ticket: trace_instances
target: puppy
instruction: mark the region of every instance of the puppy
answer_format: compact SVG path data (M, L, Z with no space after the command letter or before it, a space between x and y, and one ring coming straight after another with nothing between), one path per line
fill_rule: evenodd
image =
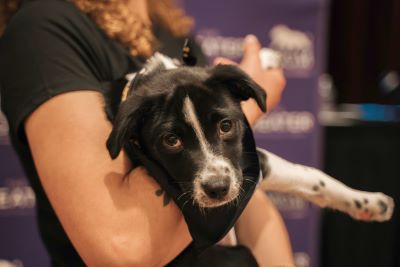
M147 156L160 164L179 186L183 194L187 195L200 207L206 209L233 203L240 193L244 178L241 171L248 165L243 154L242 141L246 124L239 102L252 98L256 101L261 110L266 111L266 96L264 90L245 73L235 66L229 65L219 65L207 68L178 66L174 61L160 54L156 54L136 76L126 88L134 88L123 93L123 101L113 119L113 129L106 144L112 158L117 157L126 142L134 142ZM304 198L322 207L330 207L347 213L355 219L383 221L390 219L393 211L394 204L391 198L381 193L369 193L352 189L316 169L291 163L261 148L257 151L262 173L261 189L290 193ZM253 258L245 249L243 258L249 257Z
M264 91L242 71L235 66L227 65L220 65L212 68L184 67L166 70L163 65L152 62L155 66L147 66L148 72L136 81L135 89L121 105L114 122L114 127L107 144L112 158L117 156L125 143L134 139L139 145L142 151L150 158L161 164L171 177L180 185L182 192L190 193L193 199L200 207L207 208L217 207L231 202L238 196L243 181L242 170L246 163L242 154L242 142L245 124L245 119L240 106L241 101L254 98L262 110L266 110L265 102L266 96Z

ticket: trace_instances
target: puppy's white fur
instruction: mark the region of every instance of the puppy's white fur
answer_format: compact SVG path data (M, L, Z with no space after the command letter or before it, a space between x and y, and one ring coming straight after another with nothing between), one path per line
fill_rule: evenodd
M267 191L283 192L297 195L308 200L321 207L327 207L338 210L348 214L352 217L359 220L374 221L385 221L390 219L392 215L394 207L394 203L393 199L382 193L373 193L352 189L341 182L314 168L289 162L266 150L258 148L257 150L267 156L269 167L269 171L267 175L261 183L261 188Z
M214 207L223 205L231 201L238 196L239 189L239 178L235 173L234 168L227 158L214 154L206 138L198 118L193 104L189 96L186 96L184 100L183 111L185 121L192 126L198 140L202 153L203 153L204 163L195 176L194 181L194 198L200 206L209 207ZM214 200L209 198L205 193L201 187L201 182L205 182L206 179L214 175L220 175L222 174L228 176L230 180L229 184L230 184L228 192L223 200Z

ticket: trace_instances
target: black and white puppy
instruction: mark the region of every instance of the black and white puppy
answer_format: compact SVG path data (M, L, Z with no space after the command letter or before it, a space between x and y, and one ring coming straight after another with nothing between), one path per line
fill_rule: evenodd
M158 54L146 65L146 74L136 81L135 88L121 105L114 122L114 127L108 142L108 147L113 158L117 156L125 143L132 139L137 141L144 153L154 160L161 164L180 186L183 192L191 194L193 199L200 207L209 208L220 206L233 201L239 194L243 178L242 173L243 164L242 145L245 123L239 102L251 98L255 99L262 110L266 111L265 92L256 83L237 67L229 65L221 65L209 68L191 67L183 67L168 69L160 62L163 56Z
M185 194L190 194L200 207L217 207L233 201L239 193L242 181L241 170L244 166L241 144L244 124L244 119L239 102L251 98L255 99L260 108L265 111L265 93L253 80L237 67L222 65L207 68L193 67L182 67L173 60L157 52L147 63L140 74L140 79L131 79L136 90L124 91L123 100L113 121L113 130L107 142L110 155L114 158L118 155L124 144L130 140L135 140L146 154L160 163L179 184ZM369 221L385 221L391 218L394 206L393 199L382 193L371 193L350 188L315 168L289 162L264 149L258 148L258 154L262 172L261 188L267 191L283 192L293 194L306 199L321 207L327 207L342 211L357 219Z

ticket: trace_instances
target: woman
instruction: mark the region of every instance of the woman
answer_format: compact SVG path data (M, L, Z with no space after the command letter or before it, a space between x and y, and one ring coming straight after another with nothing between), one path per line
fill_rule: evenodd
M0 83L2 99L2 106L10 124L10 136L26 171L37 198L39 229L55 266L163 266L177 256L191 241L187 227L178 208L172 203L164 207L162 200L154 193L160 188L141 166L131 171L131 165L124 152L115 160L111 160L105 146L106 139L111 130L111 125L104 115L102 93L115 86L126 74L137 70L145 58L151 55L156 49L173 57L179 56L183 37L189 33L191 20L169 1L123 0L106 1L84 0L30 0L23 1L10 0L2 2L2 27L8 22L0 44ZM251 248L262 267L292 263L290 247L285 229L277 212L261 191L256 193L236 225L239 241ZM269 92L268 106L273 107L279 100L284 81L281 70L262 71L258 57L260 46L255 37L247 37L245 44L245 57L240 66ZM244 113L253 124L262 113L252 101L243 104ZM218 59L219 63L230 63L223 59ZM260 214L261 207L265 212Z

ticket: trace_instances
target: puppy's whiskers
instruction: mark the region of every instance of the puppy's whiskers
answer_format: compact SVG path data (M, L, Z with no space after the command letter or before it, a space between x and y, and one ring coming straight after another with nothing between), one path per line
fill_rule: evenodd
M205 209L204 207L200 207L200 213L204 216L206 214Z
M254 184L256 184L258 183L250 179L247 178L243 180L246 181L250 182Z
M190 200L190 198L186 200L182 206L182 208L181 208L183 212L185 206Z
M238 197L242 192L245 193L245 191L241 185L239 188L240 193L239 191Z
M235 201L236 203L235 204L237 208L240 204L240 200L238 196Z
M246 181L250 182L254 184L257 184L259 182L257 181L252 180L250 176L244 176L243 179L244 177L244 181Z
M194 191L191 190L187 191L181 194L177 199L178 200L182 198L184 196L189 194L193 192Z

